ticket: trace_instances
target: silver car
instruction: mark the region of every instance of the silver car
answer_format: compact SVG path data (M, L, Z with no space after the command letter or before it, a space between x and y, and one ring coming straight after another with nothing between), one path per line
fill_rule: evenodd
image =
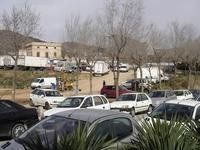
M157 91L152 91L149 95L150 99L151 97L153 107L155 108L156 107L162 103L169 100L176 100L177 98L174 92L175 91L169 90L155 90Z
M32 135L36 134L42 137L45 133L49 143L53 143L55 132L59 138L60 137L66 134L67 135L72 134L79 124L84 125L89 124L88 132L89 134L91 130L95 129L95 134L98 137L105 137L107 134L108 140L115 139L117 140L113 146L118 146L122 143L128 143L136 132L136 127L135 129L136 122L131 115L125 113L113 111L106 110L84 109L78 109L74 110L70 110L58 113L46 118L28 130L17 139L14 139L0 146L0 150L23 150L24 148L21 143L24 139L26 141L31 139ZM50 147L54 144L50 145Z

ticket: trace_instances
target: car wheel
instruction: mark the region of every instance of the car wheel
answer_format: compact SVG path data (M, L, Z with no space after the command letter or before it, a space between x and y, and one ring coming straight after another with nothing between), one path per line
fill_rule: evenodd
M45 107L43 107L47 110L49 110L51 108L48 102L45 102Z
M149 105L148 110L148 112L152 112L153 110L153 109L152 105Z
M133 118L135 115L135 108L132 108L132 109L130 113L132 116Z
M34 106L34 104L32 99L30 99L30 106Z
M12 128L11 132L11 136L14 138L18 137L23 133L25 132L27 128L26 127L26 126L20 123L15 124Z

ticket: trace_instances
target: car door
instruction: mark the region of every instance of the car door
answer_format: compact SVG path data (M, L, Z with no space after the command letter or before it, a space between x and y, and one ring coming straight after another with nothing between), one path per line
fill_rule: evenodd
M40 90L39 90L36 101L37 103L37 105L44 106L44 105L45 101L44 103L45 95L44 91Z
M104 140L108 141L114 139L116 139L116 143L113 145L112 146L116 147L120 146L120 143L129 143L131 138L132 138L135 131L135 127L134 129L133 126L132 122L129 118L123 117L119 117L115 118L107 118L102 121L98 122L97 126L93 129L95 129L95 135L99 137L105 137L106 135L106 139Z
M105 96L100 96L104 103L104 105L106 110L110 110L110 104L108 100Z
M142 103L141 111L145 111L148 110L150 104L150 100L149 99L146 95L147 94L139 94L141 95L141 99Z
M143 103L142 99L141 94L137 94L136 102L135 111L136 112L141 112L143 108Z
M5 102L3 101L1 102L0 103L0 137L7 136L9 136L9 132L13 125L14 124L16 115L18 115L17 111L18 110Z
M81 106L79 107L84 108L94 108L94 104L92 98L93 97L88 97L86 98L85 98Z
M95 109L106 109L106 108L102 99L98 96L93 96L94 106Z

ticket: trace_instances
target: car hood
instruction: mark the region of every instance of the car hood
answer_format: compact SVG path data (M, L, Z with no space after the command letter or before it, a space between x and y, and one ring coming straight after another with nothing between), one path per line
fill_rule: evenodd
M120 108L127 107L128 104L128 107L132 107L135 103L134 101L116 101L111 103L110 104L111 108Z
M55 101L55 104L57 102L61 102L66 98L62 96L57 96L59 97L44 97L47 99L53 101Z
M44 117L50 116L57 113L65 111L74 109L78 109L78 107L74 107L76 108L55 108L48 110L44 112Z

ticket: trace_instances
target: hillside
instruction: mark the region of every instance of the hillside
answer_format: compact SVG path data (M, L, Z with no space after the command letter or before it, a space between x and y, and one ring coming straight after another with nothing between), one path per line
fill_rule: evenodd
M20 48L24 45L31 42L45 42L41 40L36 38L30 37L26 37L20 34L16 33L6 30L0 30L0 54L4 54L8 52L8 51L12 51L14 49L13 47L17 45Z

